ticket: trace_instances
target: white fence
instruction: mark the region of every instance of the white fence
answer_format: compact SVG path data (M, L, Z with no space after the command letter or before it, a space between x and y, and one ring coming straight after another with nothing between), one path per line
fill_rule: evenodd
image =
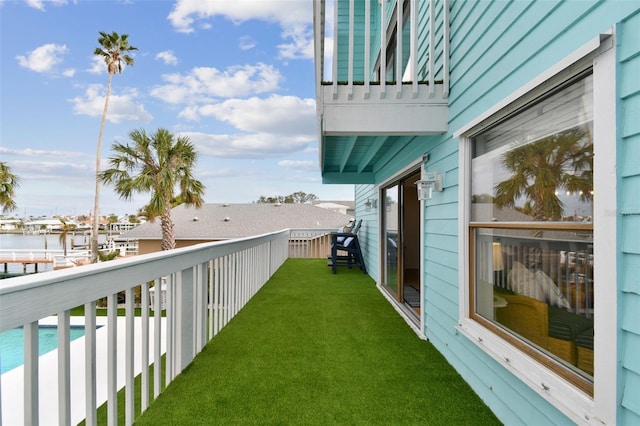
M96 424L97 394L96 361L96 303L104 297L107 301L107 400L108 424L117 425L118 370L125 370L125 422L132 425L134 418L134 366L136 353L142 357L141 386L141 401L136 403L144 412L152 398L156 398L161 391L160 365L153 369L154 396L149 395L150 371L150 350L154 360L161 360L161 346L166 344L165 373L165 386L172 381L266 282L288 257L290 230L255 237L224 242L201 244L189 247L52 272L48 272L3 280L0 289L0 332L22 326L24 330L24 389L23 424L38 425L42 393L39 389L38 320L56 314L58 323L57 404L58 419L55 423L65 425L78 422L71 415L70 310L81 305L85 310L85 418L88 425ZM166 318L161 319L160 298L156 297L153 318L149 310L149 282L159 287L162 277L166 277ZM124 344L118 344L118 292L126 292ZM134 290L140 286L141 339L134 339ZM4 419L12 407L2 406L0 419ZM14 391L0 386L1 398ZM118 364L118 355L124 353L124 367Z
M337 229L295 229L290 231L289 248L289 258L325 258L331 253L331 232L335 232Z

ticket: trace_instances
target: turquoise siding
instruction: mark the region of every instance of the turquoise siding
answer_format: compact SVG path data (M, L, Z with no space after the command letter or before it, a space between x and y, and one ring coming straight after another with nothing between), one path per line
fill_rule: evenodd
M457 333L459 296L458 281L458 160L459 140L451 134L598 35L619 23L617 39L618 75L618 146L619 302L619 394L618 420L619 424L640 424L640 318L640 199L640 82L640 22L638 2L594 1L507 1L501 2L454 0L451 4L450 132L440 137L417 136L405 144L392 159L385 159L384 166L374 169L377 183L384 181L426 152L431 153L427 169L444 173L444 192L435 194L425 211L425 331L426 335L505 424L569 424L566 417L466 338ZM373 185L356 186L356 198L363 197L358 204L357 216L365 219L362 239L366 241L366 257L369 270L376 280L379 258L377 212L365 213L361 203L376 193ZM421 43L428 31L426 2L421 2ZM426 59L426 43L421 45L421 65Z
M349 2L338 2L338 58L337 65L338 81L348 81L349 35ZM418 25L421 30L418 35L418 80L426 81L429 77L427 62L428 62L429 40L429 1L420 0L418 4ZM363 81L365 72L364 55L365 1L356 1L354 13L354 50L353 54L354 62L354 81ZM435 63L434 80L443 80L443 2L438 0L435 7L435 34L436 38L434 62ZM370 1L371 24L370 33L371 54L368 69L372 70L377 58L376 53L380 48L380 4L376 1ZM402 70L406 68L410 54L410 27L408 23L403 29ZM385 11L386 23L390 20L396 4L396 0L390 0ZM368 76L373 79L373 72Z
M620 250L619 259L619 321L621 329L619 333L619 349L621 363L619 375L619 395L621 395L620 424L640 424L640 314L640 241L640 164L640 11L621 23L617 28L619 49L617 53L618 63L617 77L619 102L618 113L618 135L620 174L618 195L619 199L620 226L619 233Z
M355 190L356 208L356 220L362 219L363 223L360 231L358 235L367 267L368 274L377 282L379 281L379 271L378 267L379 253L379 246L378 235L379 223L378 218L381 204L379 199L377 209L372 209L368 212L365 210L364 203L367 199L378 199L378 191L374 185L357 185Z
M349 39L349 2L339 2L338 4L338 64L337 62L338 81L348 81L348 75ZM353 66L354 68L354 80L364 80L364 2L356 2L354 12L354 50L353 54L354 62Z

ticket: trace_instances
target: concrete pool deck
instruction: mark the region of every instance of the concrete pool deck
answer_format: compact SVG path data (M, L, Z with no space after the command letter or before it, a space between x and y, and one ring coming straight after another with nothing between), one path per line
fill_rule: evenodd
M58 425L58 351L54 350L39 357L39 420L41 425ZM2 425L24 425L24 367L20 366L1 375ZM73 340L70 345L71 424L77 424L85 418L85 336ZM96 398L98 407L107 400L107 317L96 317L96 325L100 327L96 331ZM119 390L125 386L125 317L117 317L117 338L118 342L117 359L117 386ZM141 348L137 344L134 348L134 374L138 375L142 371ZM154 363L154 352L152 342L154 331L154 319L150 317L149 326L150 345L149 354L149 363ZM134 342L140 342L142 338L141 325L141 318L134 318ZM53 316L39 320L39 325L57 325L57 317ZM70 317L70 325L84 325L84 317ZM162 332L161 353L165 354L165 333ZM161 318L161 326L164 332L166 325L166 318Z

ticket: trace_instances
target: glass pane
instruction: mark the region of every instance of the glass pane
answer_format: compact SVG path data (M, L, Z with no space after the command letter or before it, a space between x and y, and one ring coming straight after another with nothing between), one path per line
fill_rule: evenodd
M383 213L383 227L385 238L385 253L386 265L384 279L384 285L396 295L398 291L398 212L399 188L397 184L384 190L382 198L384 204Z
M588 76L556 92L545 99L530 106L518 114L473 137L472 182L472 203L471 220L476 222L501 221L581 221L588 222L592 221L593 175L593 116L592 76Z
M474 252L475 302L476 313L546 353L582 375L593 376L593 333L594 279L593 235L591 231L579 231L475 228L475 248Z

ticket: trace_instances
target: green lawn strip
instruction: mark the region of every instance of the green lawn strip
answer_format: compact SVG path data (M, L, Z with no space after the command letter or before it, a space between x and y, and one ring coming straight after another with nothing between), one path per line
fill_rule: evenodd
M141 375L135 376L134 385L134 410L135 416L139 416L141 412ZM118 407L118 425L124 425L126 420L125 401L126 394L124 387L117 393ZM96 416L97 424L100 425L104 425L108 424L107 409L107 402L106 402L97 408ZM154 370L155 364L151 364L149 372L149 398L152 403L153 397L154 375ZM161 364L161 390L165 385L165 357L163 354ZM85 421L81 421L78 426L85 426Z
M342 269L334 276L323 260L289 259L243 310L206 347L195 360L136 422L149 425L170 424L422 424L500 424L494 415L430 343L419 339L377 290L371 278L357 270Z

